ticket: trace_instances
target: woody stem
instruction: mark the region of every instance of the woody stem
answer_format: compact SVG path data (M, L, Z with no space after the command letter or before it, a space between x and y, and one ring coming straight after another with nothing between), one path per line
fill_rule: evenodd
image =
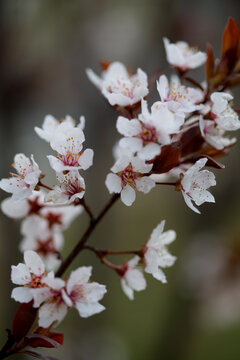
M110 255L128 255L130 254L141 255L142 251L141 249L135 250L128 250L116 251L108 249L100 249L95 247L91 245L86 245L88 244L84 245L84 249L87 249L93 252L100 258Z
M118 194L114 194L111 198L110 200L105 206L100 213L96 218L92 218L90 223L84 234L65 260L63 262L58 270L56 274L57 277L61 277L66 270L73 261L84 247L85 244L92 233L95 229L98 224L102 219L115 202L119 199L120 195Z

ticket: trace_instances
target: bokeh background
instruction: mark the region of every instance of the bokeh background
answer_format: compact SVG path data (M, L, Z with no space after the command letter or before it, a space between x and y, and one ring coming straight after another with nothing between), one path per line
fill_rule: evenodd
M94 88L85 75L86 66L100 72L99 60L119 60L133 68L140 67L149 74L167 66L162 41L164 35L174 41L183 40L204 49L207 42L213 43L215 54L219 54L222 32L228 16L233 16L240 25L240 2L232 0L225 1L211 0L174 0L87 0L1 0L0 5L0 139L1 162L0 177L7 177L15 152L23 152L27 155L33 154L47 178L49 185L54 185L54 175L45 156L51 151L48 145L36 136L33 126L40 126L46 113L61 118L68 114L78 119L83 113L86 117L86 144L95 150L94 166L84 173L87 185L87 199L96 215L109 196L104 184L105 177L113 163L112 147L118 138L115 128L116 114ZM119 202L106 217L90 240L92 244L116 249L137 247L144 242L154 228L162 219L166 219L166 229L175 229L179 237L171 247L171 252L179 258L176 265L166 271L169 284L163 285L147 275L148 290L137 294L133 302L129 301L122 292L117 275L100 265L92 254L82 253L74 263L73 267L94 264L93 279L107 285L108 292L103 301L107 311L88 319L81 319L73 309L58 328L65 333L65 343L62 349L47 351L61 360L69 359L84 360L159 360L210 360L240 359L240 181L239 158L240 147L238 143L227 158L223 159L226 169L215 171L218 186L213 190L216 200L216 205L202 205L202 216L194 214L184 203L180 195L171 189L155 189L147 196L137 193L137 200L130 209ZM5 340L4 329L10 327L17 304L11 300L10 266L23 260L17 248L20 240L19 223L7 218L2 214L0 218L0 346ZM67 241L62 255L66 256L87 226L87 216L83 214L64 235ZM239 91L235 89L235 106L240 106ZM203 76L203 68L196 73L200 80ZM1 201L7 194L0 192Z

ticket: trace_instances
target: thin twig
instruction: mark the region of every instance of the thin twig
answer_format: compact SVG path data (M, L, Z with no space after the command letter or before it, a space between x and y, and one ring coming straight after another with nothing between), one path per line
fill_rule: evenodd
M38 184L37 185L41 187L46 188L46 189L51 191L54 189L48 186L49 185L44 184L39 180Z
M156 182L157 185L167 185L176 186L177 183L175 182Z
M87 249L93 252L99 257L104 257L110 255L127 255L132 254L141 255L142 251L142 249L134 250L126 250L118 251L107 249L100 249L95 247L91 245L86 244L85 246L84 244L84 249Z

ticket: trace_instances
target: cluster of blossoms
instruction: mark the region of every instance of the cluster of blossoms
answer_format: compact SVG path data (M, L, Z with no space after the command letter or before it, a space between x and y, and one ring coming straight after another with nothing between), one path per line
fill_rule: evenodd
M140 76L137 83L138 91L138 96L134 97L121 88L133 79L125 70L125 77L117 72L117 69L123 69L123 65L117 62L111 64L108 69L103 72L101 85L102 94L113 104L104 90L108 80L112 78L112 82L120 83L123 85L110 90L115 94L114 105L122 106L122 97L126 96L124 101L126 108L135 105L135 109L141 105L140 111L137 116L132 112L128 111L128 117L118 116L116 124L117 130L123 136L117 145L115 153L116 161L106 179L106 185L110 193L121 193L121 199L125 205L130 206L136 199L135 189L148 194L162 176L155 176L154 165L161 155L163 149L179 142L181 136L193 126L198 126L202 139L213 146L213 137L216 142L223 144L227 147L236 140L223 138L224 128L219 125L225 123L225 130L235 130L239 127L240 123L236 114L225 99L228 94L224 93L213 93L210 100L206 105L201 103L205 96L203 90L193 88L182 85L179 78L174 77L174 81L170 85L165 75L161 75L156 84L160 99L152 104L150 112L147 101L143 98L146 94L146 81L141 83ZM165 174L165 179L177 173L176 188L182 193L187 205L196 212L200 211L192 205L192 201L199 205L205 202L214 202L214 198L206 189L216 184L214 174L206 170L200 171L208 161L207 156L193 163L187 159L171 169L170 173ZM185 58L183 69L191 68L192 60L187 63L189 54ZM96 77L89 69L87 74L96 85ZM165 41L166 51L173 55L173 50L169 50L170 45ZM204 120L209 112L214 120ZM203 58L201 55L198 65L202 64ZM211 135L213 131L219 135ZM131 89L134 91L134 81ZM205 117L201 114L207 112ZM179 63L174 65L180 67ZM139 71L135 76L139 76ZM197 111L199 115L195 116Z
M106 291L106 287L95 282L89 282L89 278L91 277L92 267L81 267L72 272L66 281L56 277L52 271L47 273L43 262L40 256L34 251L28 250L24 252L24 258L25 264L21 263L16 266L12 266L11 278L13 283L20 286L13 289L12 294L12 298L21 303L27 303L33 300L33 306L38 307L43 303L39 311L39 326L46 328L56 321L59 323L65 316L68 308L76 308L80 316L85 318L100 312L106 308L97 302L102 299Z
M85 119L82 115L78 124L68 115L60 121L49 115L45 117L42 128L36 127L35 132L47 142L56 154L47 156L50 166L56 173L56 184L53 188L42 182L44 177L33 157L29 158L22 154L16 154L13 165L17 174L10 173L11 177L0 181L0 188L13 195L1 203L2 211L11 218L22 219L21 230L22 240L19 248L24 254L25 265L21 263L12 267L11 280L18 286L12 290L12 298L21 303L30 303L33 309L39 308L39 328L48 328L62 320L70 308L76 308L82 318L99 313L106 308L99 303L106 292L106 286L90 281L93 266L83 266L73 271L65 280L60 278L81 250L88 250L94 252L101 262L117 273L124 293L132 300L135 292L146 289L145 273L151 274L156 279L166 284L166 276L162 270L175 264L176 257L168 253L168 246L177 238L174 230L164 231L165 221L161 221L140 249L114 251L107 249L99 249L86 243L98 223L119 197L126 206L131 206L136 199L136 190L147 193L159 185L172 185L181 194L187 206L195 212L200 213L197 207L206 202L216 202L208 189L216 184L215 175L204 167L224 168L214 158L225 155L237 139L226 136L226 132L238 130L240 126L238 112L233 109L233 97L229 90L233 81L239 82L238 55L226 64L226 57L231 46L232 52L238 54L235 43L223 45L222 56L215 69L215 60L211 49L206 53L197 50L184 42L170 43L169 39L163 38L168 62L176 71L169 81L166 75L162 74L156 81L156 101L150 104L146 97L149 93L148 77L144 70L130 71L120 62L105 63L101 76L96 75L91 69L87 69L87 76L112 106L116 107L119 115L116 121L116 127L121 137L114 149L115 162L106 178L105 184L112 197L96 218L85 200L85 182L81 172L88 169L93 164L93 149L83 150ZM67 258L63 260L61 254L64 241L63 233L77 216L85 210L90 218L89 227ZM187 72L200 66L206 63L206 81L201 84L191 78L185 76ZM114 264L107 259L108 255L123 255L135 255L120 265ZM231 35L234 28L238 25L231 19L226 29ZM18 342L13 349L18 349ZM225 36L228 42L231 37Z

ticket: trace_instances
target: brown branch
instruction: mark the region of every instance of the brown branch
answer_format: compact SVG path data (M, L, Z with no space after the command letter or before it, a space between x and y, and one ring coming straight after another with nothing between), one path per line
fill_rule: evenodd
M83 248L89 237L95 229L98 224L102 219L115 202L119 199L120 195L118 194L114 194L106 205L100 213L96 218L92 218L90 224L81 238L74 248L63 262L58 270L56 274L57 277L61 277L66 270L79 253Z
M87 249L93 252L100 258L102 258L109 255L126 255L133 254L141 256L142 252L142 249L134 250L124 250L116 251L108 249L100 249L90 245L84 245L84 249Z

